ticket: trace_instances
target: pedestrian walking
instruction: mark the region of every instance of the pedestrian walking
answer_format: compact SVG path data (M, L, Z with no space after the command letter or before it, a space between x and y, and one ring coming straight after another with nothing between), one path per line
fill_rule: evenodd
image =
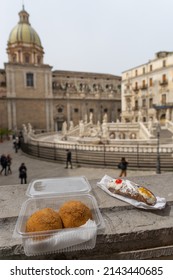
M127 175L127 171L128 161L126 161L125 157L122 157L120 163L118 164L118 168L122 170L121 171L119 177L124 177L122 176L126 177Z
M24 184L22 183L27 184L27 169L25 165L25 163L22 163L19 168L19 177L21 180L21 184Z
M7 158L4 153L3 155L2 153L1 158L1 164L2 168L0 172L1 175L4 170L4 175L7 176Z
M16 137L14 145L15 151L17 154L19 147L19 137L17 135Z
M72 170L72 154L70 150L68 149L65 151L67 152L66 159L66 167L64 168L68 168L68 164L70 164Z
M7 157L7 172L8 174L12 174L11 168L12 160L11 156L8 154Z

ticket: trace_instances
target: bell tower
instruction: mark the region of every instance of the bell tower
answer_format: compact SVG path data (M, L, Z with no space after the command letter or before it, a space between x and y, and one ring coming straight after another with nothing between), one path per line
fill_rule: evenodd
M32 123L31 124L34 130L52 131L54 129L52 100L53 96L52 91L52 67L47 64L44 64L43 59L44 53L40 38L37 33L31 25L29 21L29 14L23 7L19 14L19 23L14 27L10 33L7 45L8 63L5 64L6 77L7 81L7 100L8 122L8 128L11 129L18 130L22 129L22 124Z

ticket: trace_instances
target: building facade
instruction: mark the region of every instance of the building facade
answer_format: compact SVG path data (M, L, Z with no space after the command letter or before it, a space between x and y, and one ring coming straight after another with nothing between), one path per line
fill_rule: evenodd
M22 124L31 123L34 130L54 131L62 129L62 125L65 120L69 126L71 120L76 126L81 119L88 118L90 113L92 113L94 122L102 121L105 113L107 113L109 123L120 119L121 109L121 77L107 74L90 73L80 72L52 70L52 66L44 64L44 50L39 35L32 27L29 21L29 15L23 7L19 15L19 23L14 27L10 33L7 45L8 62L4 64L5 68L0 70L0 110L1 114L0 123L0 128L7 128L11 130L22 130Z
M173 122L173 52L161 51L156 54L154 59L150 60L145 64L141 65L129 70L123 72L122 77L122 117L122 121L127 122L136 122L140 121L147 122L151 119L154 121L159 121L163 123L167 120Z

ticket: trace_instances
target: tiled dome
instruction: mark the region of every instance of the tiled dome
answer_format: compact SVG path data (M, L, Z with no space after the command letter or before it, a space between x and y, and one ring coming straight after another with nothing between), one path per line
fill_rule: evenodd
M20 20L19 22L12 30L9 37L8 44L24 43L29 44L34 44L40 47L42 47L40 38L39 37L37 33L31 26L29 22L29 15L24 9L20 12L19 13Z

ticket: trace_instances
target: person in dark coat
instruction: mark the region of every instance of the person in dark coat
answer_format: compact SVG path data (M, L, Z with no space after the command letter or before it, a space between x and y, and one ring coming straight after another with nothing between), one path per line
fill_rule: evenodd
M7 158L7 170L8 174L12 174L11 167L12 159L10 155L8 153Z
M119 177L123 177L122 176L126 177L127 175L127 171L128 161L126 161L125 157L122 157L120 163L119 162L118 168L122 169L121 170Z
M4 175L7 176L7 157L3 154L2 153L1 160L1 164L2 168L0 172L1 175L4 170Z
M27 169L25 165L25 163L22 163L19 168L19 178L21 179L21 183L22 185L24 181L24 184L27 184Z
M72 154L70 150L68 149L65 151L67 152L66 161L66 168L68 168L68 164L70 164L72 170Z

